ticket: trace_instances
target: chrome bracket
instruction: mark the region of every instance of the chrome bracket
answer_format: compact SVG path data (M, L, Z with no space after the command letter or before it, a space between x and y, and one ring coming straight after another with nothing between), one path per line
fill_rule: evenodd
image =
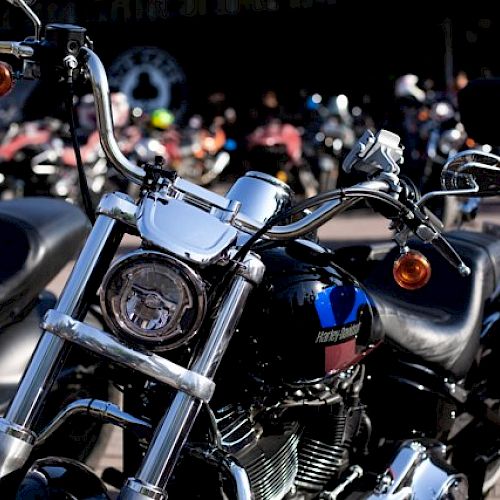
M262 280L265 272L265 266L258 255L252 252L250 252L244 259L240 265L235 273L241 276L254 285L258 286Z
M31 431L11 422L4 418L0 418L0 477L3 477L22 467L28 458L34 445L37 436Z
M133 478L129 478L121 492L118 500L167 500L167 496L164 490L153 485L148 484Z
M138 208L131 197L122 193L116 192L112 193L108 193L103 196L96 211L97 215L104 215L132 227L136 227L136 217Z

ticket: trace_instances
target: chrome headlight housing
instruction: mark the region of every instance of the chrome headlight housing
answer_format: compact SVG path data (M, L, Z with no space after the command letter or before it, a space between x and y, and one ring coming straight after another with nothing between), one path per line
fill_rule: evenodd
M100 290L100 302L105 321L113 333L120 337L153 350L161 351L175 348L187 342L197 333L206 312L206 293L203 281L198 274L181 261L158 252L152 251L140 250L127 255L115 263L106 275Z

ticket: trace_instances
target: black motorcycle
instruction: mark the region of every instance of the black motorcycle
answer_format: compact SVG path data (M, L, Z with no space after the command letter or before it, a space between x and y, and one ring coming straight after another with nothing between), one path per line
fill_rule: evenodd
M81 26L48 24L42 34L38 22L35 36L22 42L0 42L0 52L23 59L25 75L42 75L70 93L75 81L88 80L94 93L102 145L110 164L141 188L138 201L118 192L104 196L97 210L98 216L57 305L43 319L44 332L0 426L0 487L4 498L106 498L105 486L86 465L56 455L38 459L39 449L64 425L81 415L125 428L123 469L105 477L121 488L120 499L174 498L303 499L308 498L467 499L469 469L459 469L444 434L432 436L411 432L402 436L378 418L387 388L377 385L377 393L365 389L385 367L372 371L369 364L385 335L406 334L399 343L425 363L430 362L449 374L442 381L451 397L463 398L465 388L459 384L477 341L478 327L494 279L486 261L468 253L464 263L424 207L430 196L420 198L399 176L402 153L398 136L387 131L365 134L346 158L343 169L364 174L369 179L349 188L327 192L292 207L290 187L270 175L249 171L223 197L180 178L157 163L138 166L124 158L114 139L106 73ZM363 199L392 222L399 251L391 270L377 278L378 289L371 291L336 263L336 256L314 241L315 228ZM63 360L75 350L83 349L109 365L107 376L123 394L123 408L87 395L63 405L45 421L51 388L59 382ZM472 154L447 165L445 181L452 193L489 194L500 169L484 157ZM453 298L431 309L411 298L404 290L431 289L430 265L423 255L409 249L410 232L437 252L433 274L453 288ZM125 232L140 236L141 246L113 261L119 243ZM104 324L98 326L87 317L97 297ZM397 295L383 288L393 274L399 288ZM455 319L453 305L470 300L470 304ZM36 20L35 14L20 0L11 0ZM451 326L443 326L443 310Z
M39 326L45 312L56 305L56 296L43 289L79 251L89 231L89 223L84 214L74 206L59 200L39 197L35 198L24 198L0 202L0 335L0 413L4 414L13 396L38 342L43 334ZM75 351L65 362L58 382L51 390L41 422L45 421L62 406L84 395L95 395L97 391L107 398L111 395L107 380L100 378L100 364L84 352ZM69 432L68 425L63 428L38 451L45 455L49 450L65 456L80 459L87 458L99 439L102 426L83 417Z

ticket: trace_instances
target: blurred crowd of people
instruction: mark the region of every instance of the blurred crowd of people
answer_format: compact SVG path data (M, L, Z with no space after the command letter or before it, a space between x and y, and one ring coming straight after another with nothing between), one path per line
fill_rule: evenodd
M457 92L467 84L467 74L459 72L452 88L437 90L432 80L420 81L415 74L404 74L395 80L392 98L376 121L371 115L367 97L360 106L344 94L326 95L305 90L280 94L276 89L266 89L252 102L248 99L244 105L235 105L223 90L209 93L205 101L191 106L189 115L177 116L169 109L161 108L148 111L132 106L124 93L117 90L112 93L115 134L122 150L130 159L139 163L151 163L162 157L166 166L175 170L182 176L202 185L208 185L225 177L231 180L249 170L260 170L289 184L299 195L310 196L322 191L354 182L340 168L344 157L366 129L386 128L400 135L405 149L405 172L424 190L432 186L426 184L431 175L429 160L436 161L438 148L443 154L458 149L464 141L457 109ZM52 194L69 197L79 191L72 184L77 184L76 161L63 120L53 117L47 131L47 118L29 121L30 126L21 126L22 120L12 121L4 131L0 148L0 189L4 192L13 191L8 179L15 177L15 191L27 194ZM97 131L93 95L84 93L75 103L82 156L90 181L97 197L114 182L101 150ZM32 130L38 130L38 144L31 144L29 138L37 136ZM442 133L452 130L447 136L448 144L440 142ZM50 173L40 182L41 171Z

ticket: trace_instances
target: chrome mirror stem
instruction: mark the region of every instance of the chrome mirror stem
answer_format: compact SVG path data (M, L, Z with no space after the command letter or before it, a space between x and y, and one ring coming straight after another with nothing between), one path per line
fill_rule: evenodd
M33 24L35 29L35 38L38 42L40 39L42 25L40 20L31 8L27 1L23 0L8 0L11 4L22 9L29 18ZM29 2L32 3L34 2Z

